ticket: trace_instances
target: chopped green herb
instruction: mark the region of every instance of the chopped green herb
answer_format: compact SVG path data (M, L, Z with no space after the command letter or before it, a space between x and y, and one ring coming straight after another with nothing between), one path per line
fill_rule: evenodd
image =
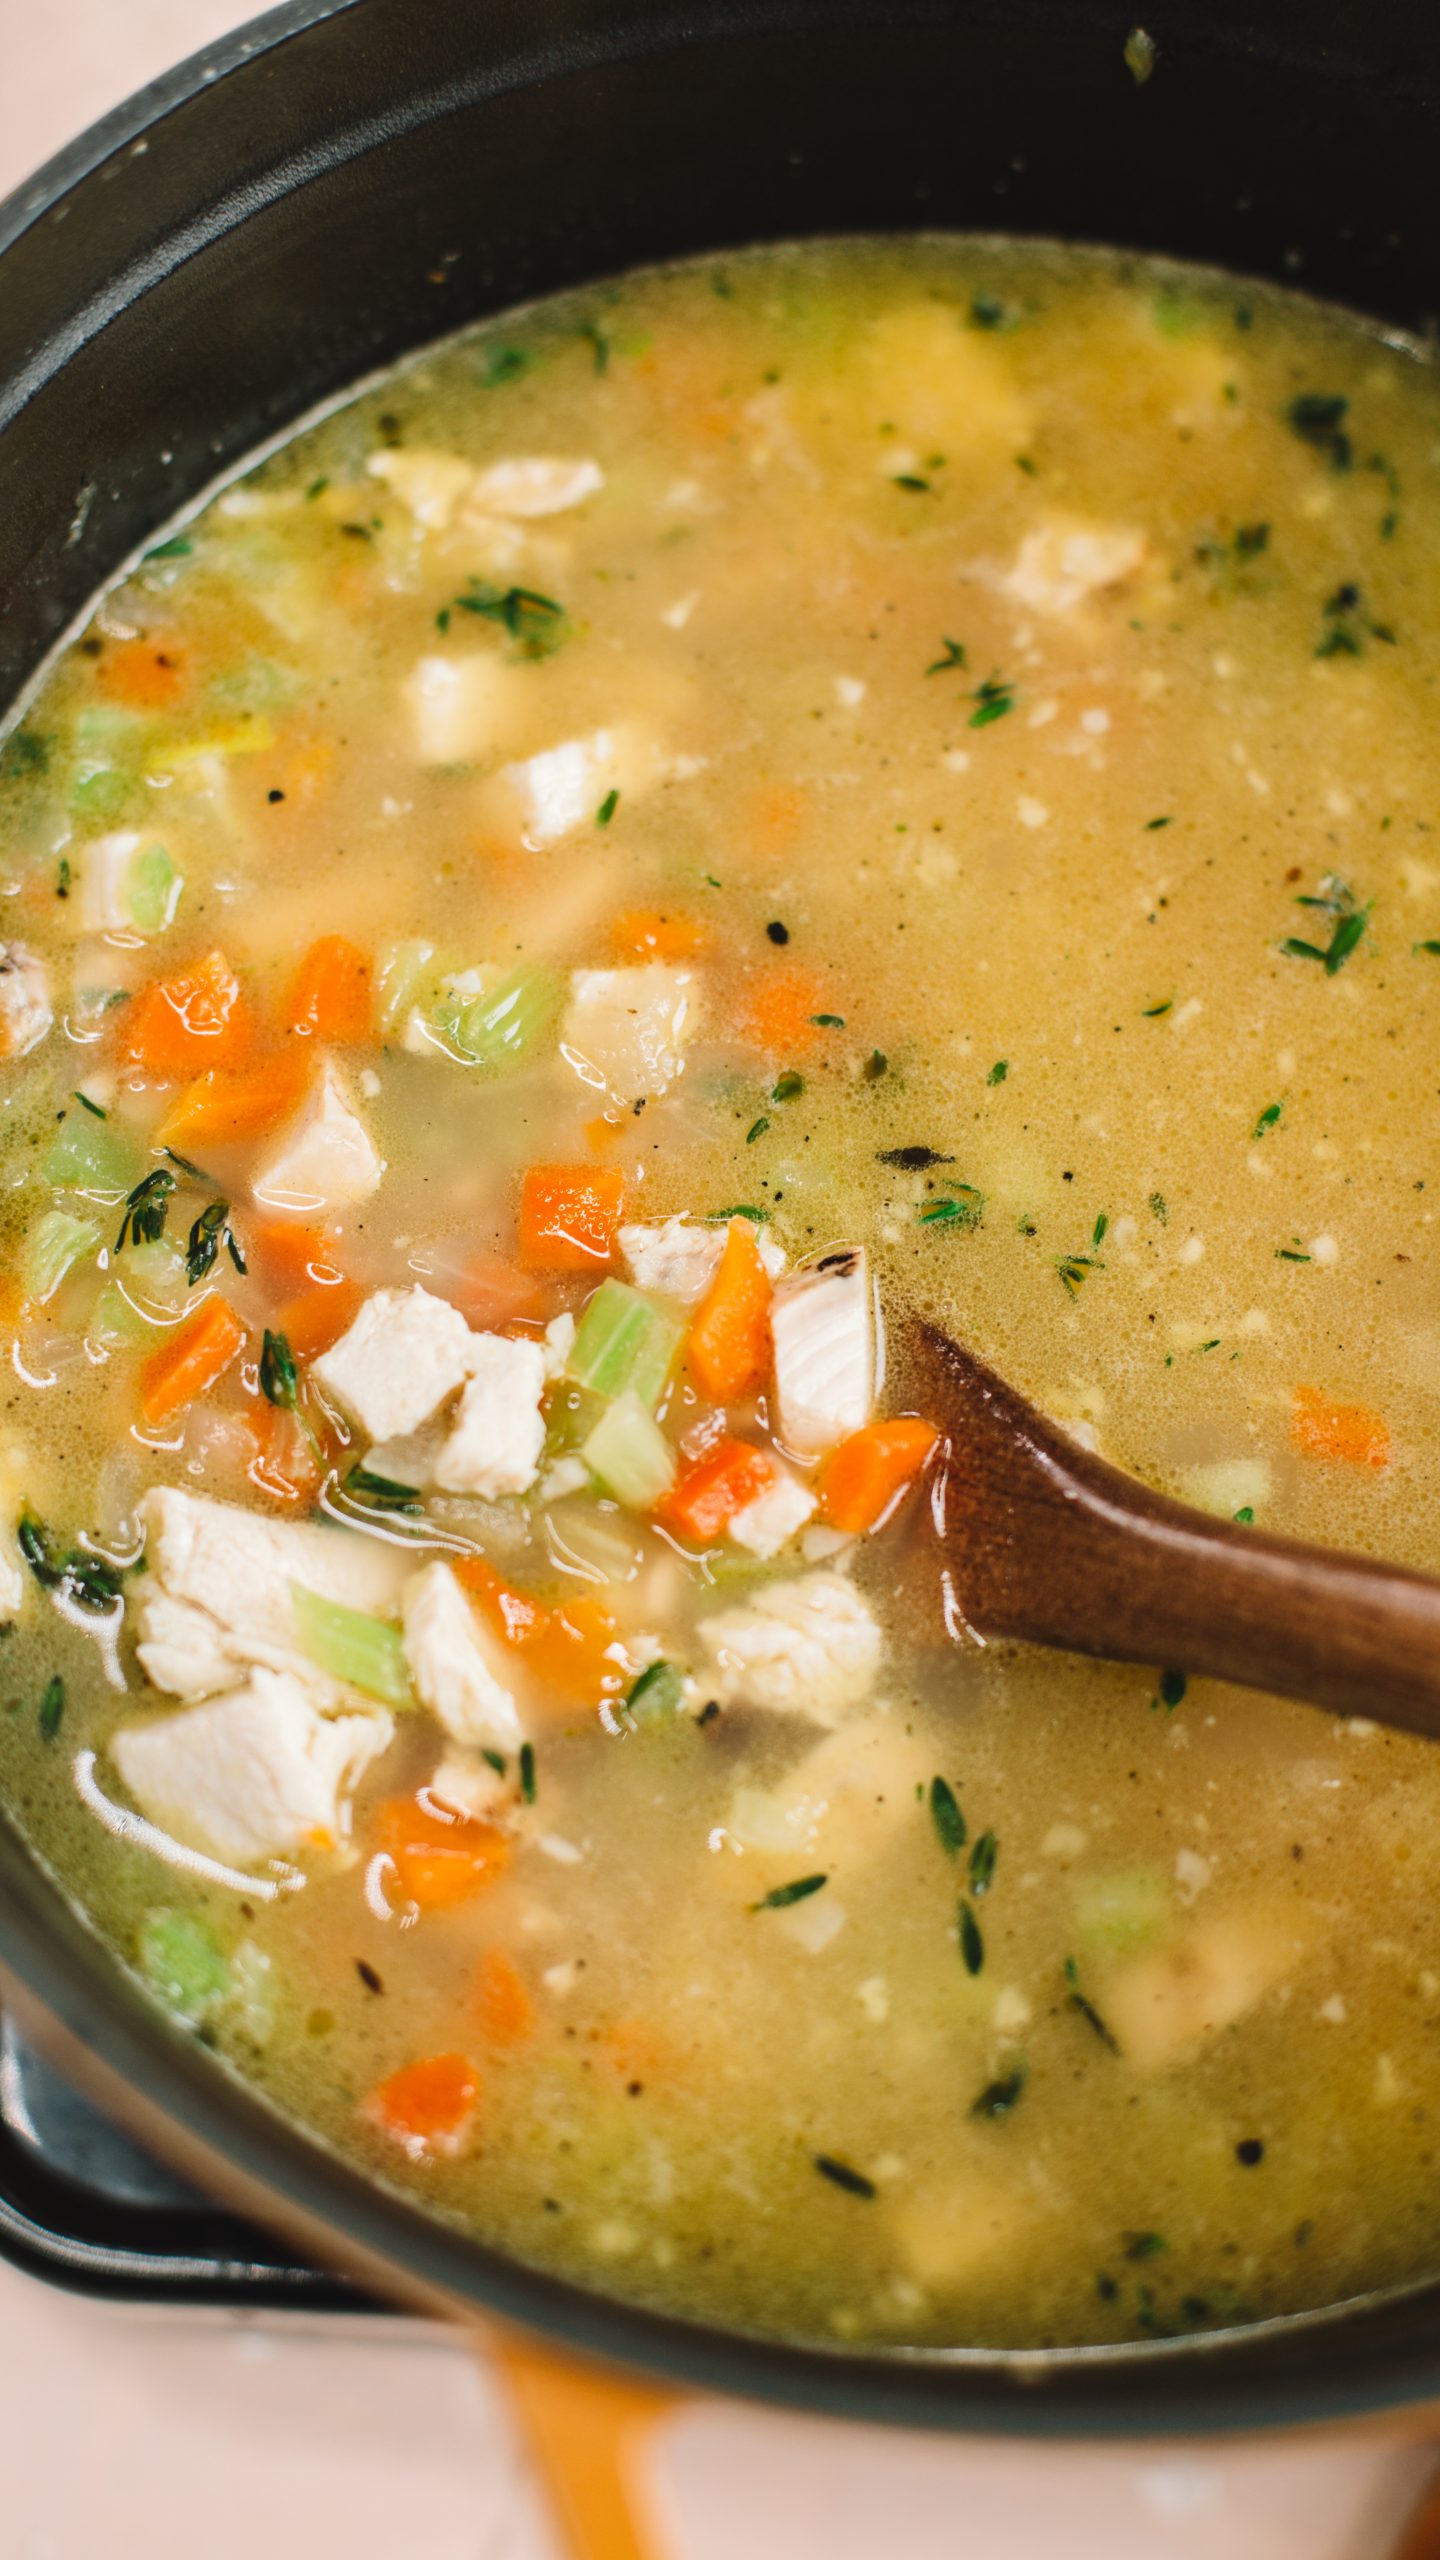
M306 489L305 495L307 502L313 502L329 488L330 482L328 475L322 475L313 481Z
M86 1112L103 1121L108 1119L109 1113L76 1088L73 1093L73 1099L78 1102Z
M564 607L554 599L517 585L505 590L485 580L472 577L467 594L454 598L454 608L499 623L516 643L523 657L540 658L551 654L567 635L567 619Z
M7 779L43 773L49 768L51 740L29 729L20 728L13 732L0 749L0 775Z
M1094 1269L1104 1269L1104 1264L1093 1253L1064 1255L1054 1258L1054 1267L1068 1296L1077 1297L1088 1273Z
M538 1796L535 1751L532 1743L525 1741L521 1746L518 1758L518 1768L521 1799L525 1804L534 1805Z
M972 1977L978 1975L983 1966L985 1958L984 1940L976 1917L968 1902L962 1899L958 1906L958 1935L960 1951L966 1970Z
M1014 709L1015 695L1013 684L998 676L992 676L983 681L969 697L977 706L970 716L968 726L973 729L984 727L1005 716Z
M840 1029L845 1027L845 1018L833 1013L820 1013L809 1018L810 1022L817 1027Z
M779 1076L772 1090L771 1098L774 1103L784 1103L800 1097L805 1089L804 1079L797 1071L789 1070Z
M1252 1139L1258 1141L1279 1122L1284 1108L1282 1099L1267 1106L1260 1112L1252 1132Z
M69 898L72 882L72 872L68 857L61 856L58 866L55 895L58 899L65 900Z
M1167 1669L1162 1672L1156 1697L1151 1702L1153 1708L1163 1708L1167 1712L1174 1712L1183 1701L1187 1693L1188 1681L1185 1672L1175 1669Z
M946 1195L938 1195L922 1203L917 1212L918 1223L929 1226L940 1225L964 1231L974 1231L982 1222L986 1196L973 1186L959 1182Z
M1124 2256L1132 2262L1138 2263L1163 2252L1167 2245L1162 2235L1154 2231L1126 2231L1121 2234Z
M989 1891L993 1881L998 1857L998 1839L992 1829L978 1837L972 1846L969 1863L970 1886L975 1899L982 1899Z
M122 1574L112 1563L82 1547L56 1552L49 1532L34 1514L23 1513L17 1525L17 1540L23 1557L38 1584L93 1615L111 1614L119 1601L122 1587Z
M626 1712L637 1719L670 1715L678 1711L682 1703L684 1687L682 1675L674 1665L663 1659L649 1664L639 1675L628 1692L625 1703Z
M969 310L969 324L977 329L992 332L1003 330L1012 323L1008 307L998 296L980 291L972 297Z
M925 672L927 677L942 672L966 668L967 654L965 645L948 636L942 635L942 655L927 666Z
M1353 444L1345 422L1351 404L1346 396L1311 392L1298 395L1289 404L1285 415L1292 432L1313 449L1326 457L1336 471L1349 471L1353 462Z
M285 1410L294 1410L298 1401L298 1377L295 1361L286 1334L266 1328L264 1332L259 1375L262 1391L271 1404Z
M931 493L932 485L928 479L912 473L905 473L894 476L891 485L898 489L911 493Z
M1149 1195L1148 1204L1152 1214L1163 1225L1168 1223L1168 1208L1164 1196L1158 1192L1153 1192Z
M1243 1525L1252 1525L1255 1517L1253 1506L1247 1504L1236 1510L1232 1515L1234 1522Z
M707 1214L706 1223L725 1223L736 1217L747 1219L753 1224L768 1224L770 1219L770 1213L766 1208L743 1204L735 1204Z
M771 1125L769 1117L762 1116L752 1123L746 1134L746 1144L754 1142L767 1132Z
M871 1082L877 1081L886 1074L889 1062L886 1054L874 1048L867 1059L862 1072L865 1080Z
M352 1500L376 1511L413 1516L421 1511L421 1502L416 1489L374 1472L358 1462L350 1467L343 1479L343 1490Z
M993 1064L988 1072L986 1080L988 1086L995 1087L1003 1083L1008 1075L1008 1060L1000 1059Z
M214 1265L223 1241L237 1270L243 1275L246 1265L229 1224L229 1204L223 1200L216 1200L208 1205L193 1222L189 1234L186 1256L187 1285L193 1287L206 1277Z
M1312 1255L1304 1246L1299 1236L1293 1238L1291 1244L1276 1249L1275 1258L1298 1264L1310 1263L1313 1259Z
M989 2083L973 2103L969 2113L974 2117L995 2122L1008 2116L1020 2099L1026 2083L1027 2073L1024 2065L1017 2065L1010 2073Z
M1174 1006L1174 997L1172 995L1143 1009L1143 1018L1159 1018L1169 1013Z
M1117 2040L1099 2012L1079 1987L1078 1968L1073 1955L1065 1958L1064 1975L1069 1988L1067 2005L1086 2022L1108 2050L1118 2055L1120 2048Z
M506 1776L508 1763L505 1755L497 1750L487 1746L482 1746L480 1756L495 1773L502 1778Z
M1109 1221L1105 1212L1097 1216L1092 1233L1092 1251L1097 1251L1107 1233Z
M596 375L602 375L607 371L611 349L610 339L595 321L588 321L580 323L577 334L588 342L592 350L593 368Z
M166 1224L170 1201L176 1187L174 1175L163 1168L158 1168L143 1179L127 1196L124 1215L115 1250L119 1252L125 1248L127 1237L135 1246L160 1241Z
M1173 817L1169 814L1157 816L1146 822L1144 831L1151 832L1158 831L1173 823Z
M619 803L620 793L618 788L612 788L603 799L596 812L596 825L603 827L608 826L614 816Z
M1297 937L1289 937L1279 946L1286 956L1317 961L1328 975L1335 975L1358 945L1366 930L1371 906L1357 907L1350 886L1332 875L1327 875L1318 894L1298 897L1295 903L1321 912L1331 920L1330 942L1323 947Z
M486 388L498 387L513 381L527 371L531 362L529 352L523 348L509 346L483 349L480 360L482 385Z
M775 1887L757 1901L748 1906L752 1913L788 1907L808 1898L823 1888L828 1881L828 1872L809 1875Z
M52 1675L43 1691L38 1712L38 1725L42 1740L48 1743L55 1739L62 1721L66 1699L65 1683L59 1675Z
M146 562L161 561L191 556L193 545L189 538L178 535L164 541L147 552L144 556Z
M1362 592L1356 583L1346 581L1334 590L1323 605L1324 627L1315 651L1317 659L1343 655L1357 657L1362 654L1366 637L1391 646L1397 645L1397 636L1392 626L1376 621L1362 610Z
M160 1150L183 1173L203 1185L211 1186L213 1180L204 1170L187 1158L167 1146Z
M1412 953L1422 952L1432 955L1440 955L1440 939L1427 939L1412 944Z
M832 2155L818 2154L813 2157L814 2168L827 2180L846 2193L864 2200L872 2200L877 2192L874 2182L844 2161Z
M968 1833L965 1818L953 1789L943 1777L938 1775L931 1780L928 1797L931 1816L938 1839L947 1856L956 1857L965 1844Z

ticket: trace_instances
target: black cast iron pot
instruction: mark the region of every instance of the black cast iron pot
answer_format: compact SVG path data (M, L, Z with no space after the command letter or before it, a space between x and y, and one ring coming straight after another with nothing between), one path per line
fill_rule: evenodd
M1156 0L1157 68L1142 86L1125 63L1129 0L478 0L298 0L164 79L83 138L0 211L0 712L125 556L226 467L368 369L492 309L642 261L765 237L922 226L1065 235L1184 254L1301 285L1422 332L1440 300L1440 12L1427 0ZM142 2000L0 1817L0 1947L14 1996L43 2011L100 2092L209 2186L389 2289L462 2311L498 2313L580 2347L696 2383L873 2419L1044 2435L1178 2433L1283 2425L1408 2408L1440 2395L1440 2282L1229 2335L1042 2356L793 2348L622 2306L466 2239L374 2186L232 2084L197 2044Z

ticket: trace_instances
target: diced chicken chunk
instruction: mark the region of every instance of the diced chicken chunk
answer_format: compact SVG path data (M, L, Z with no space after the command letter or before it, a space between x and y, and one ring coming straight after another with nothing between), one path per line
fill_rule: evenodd
M683 1071L683 1047L695 1028L696 994L693 973L661 961L631 967L578 970L572 974L570 1002L562 1026L562 1053L584 1081L625 1101L662 1095Z
M132 829L98 837L85 847L82 857L77 917L85 930L95 932L157 933L171 923L182 885L163 847Z
M546 1347L537 1341L490 1334L471 1337L468 1378L451 1429L436 1459L433 1481L441 1489L494 1499L527 1491L536 1479L546 1434L540 1408L549 1375Z
M900 2262L913 2281L941 2293L981 2283L991 2286L1008 2278L1024 2248L1044 2226L1043 2204L1033 2195L1018 2195L982 2172L972 2172L950 2187L933 2185L899 2195L886 2219Z
M506 1682L504 1656L497 1642L488 1635L450 1566L437 1560L412 1578L404 1594L404 1640L406 1659L417 1695L456 1743L479 1750L488 1747L509 1753L525 1739L512 1692Z
M1128 583L1145 563L1148 546L1145 533L1137 528L1058 519L1035 528L1025 536L1004 584L1013 599L1032 610L1063 616L1095 596Z
M362 1774L393 1738L393 1719L381 1708L326 1717L301 1682L283 1672L257 1669L246 1684L204 1703L120 1728L109 1749L123 1782L149 1820L176 1840L239 1868L335 1843L346 1828L349 1797Z
M497 651L476 651L464 656L428 655L417 662L403 685L402 698L418 762L431 767L471 763L491 755L499 745L514 714L514 670Z
M808 1716L829 1725L868 1696L882 1657L880 1629L864 1600L841 1575L819 1573L763 1589L743 1605L713 1614L701 1622L697 1633L705 1662L696 1679L706 1697Z
M251 1665L290 1670L317 1697L337 1702L349 1694L312 1667L296 1639L291 1594L294 1583L365 1613L383 1615L395 1605L409 1568L400 1550L363 1534L277 1521L172 1488L153 1488L140 1503L147 1570L130 1588L140 1664L156 1687L190 1699L231 1687Z
M368 458L367 471L395 491L422 529L440 532L447 530L456 509L471 488L475 475L473 465L462 457L436 448L419 447L374 453Z
M379 1290L368 1298L345 1335L313 1363L314 1378L372 1442L414 1433L469 1377L478 1339L458 1311L417 1284L409 1288Z
M644 1291L672 1297L686 1307L697 1305L708 1292L723 1254L727 1231L724 1223L701 1223L676 1215L660 1225L629 1224L619 1228L618 1245L634 1284ZM756 1230L761 1262L771 1280L777 1279L786 1267L786 1253L763 1226Z
M529 518L548 516L571 509L592 497L604 486L604 474L594 459L537 456L505 459L480 472L473 481L472 502L481 512L500 517Z
M527 847L543 850L583 824L593 823L597 809L613 790L635 795L658 777L661 762L648 736L637 727L623 723L562 743L500 770L490 794L498 821L516 824Z
M731 1518L727 1528L732 1541L766 1561L779 1554L811 1519L817 1506L812 1492L788 1470L776 1466L773 1481Z
M503 1826L515 1825L521 1807L515 1778L499 1771L480 1753L457 1750L445 1754L429 1781L427 1792L441 1804L469 1818Z
M867 1423L873 1402L875 1363L874 1312L870 1280L864 1248L840 1248L795 1271L777 1285L771 1311L774 1368L781 1438L799 1455L817 1456Z
M721 1862L718 1878L749 1897L756 1888L745 1879L759 1866L782 1873L798 1859L813 1861L845 1881L890 1850L899 1832L915 1820L916 1788L929 1774L924 1749L897 1718L874 1713L828 1734L774 1786L737 1785L723 1829L731 1857Z
M1269 1905L1207 1921L1167 1947L1134 1959L1103 1984L1100 1997L1105 2016L1125 2058L1146 2073L1186 2061L1224 2030L1237 2024L1304 1959L1315 1936L1314 1920L1302 1906Z
M0 943L0 1059L18 1059L32 1051L48 1032L54 1019L45 964L22 943Z
M348 1100L333 1068L327 1061L317 1085L283 1133L277 1147L254 1177L253 1190L256 1200L273 1208L307 1211L356 1203L373 1194L386 1168L363 1122Z

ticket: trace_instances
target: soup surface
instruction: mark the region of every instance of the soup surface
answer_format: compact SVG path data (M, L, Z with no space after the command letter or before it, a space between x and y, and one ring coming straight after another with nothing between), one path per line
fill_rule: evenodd
M1209 276L1048 249L922 239L778 250L664 271L506 318L394 372L250 473L110 592L0 746L4 1627L0 1776L7 1807L125 1964L235 2071L375 2174L530 2259L651 2302L791 2336L929 2344L1105 2341L1226 2326L1433 2270L1440 2255L1440 1755L1422 1743L1193 1680L1011 1650L922 1646L913 1596L934 1434L906 1379L904 1313L934 1310L1068 1428L1150 1482L1239 1521L1440 1565L1434 1216L1440 1022L1439 411L1429 364L1345 317Z

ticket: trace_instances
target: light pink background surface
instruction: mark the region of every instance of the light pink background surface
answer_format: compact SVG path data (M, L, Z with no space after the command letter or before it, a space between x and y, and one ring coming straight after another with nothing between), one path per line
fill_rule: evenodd
M0 2267L0 2560L444 2560L558 2560L556 2547L498 2387L485 2363L459 2342L404 2336L391 2341L129 2317L51 2293ZM1230 2453L1059 2453L914 2439L697 2404L672 2424L658 2450L659 2485L675 2560L1022 2560L1381 2560L1424 2471L1424 2456L1352 2442ZM253 13L233 0L0 0L0 194L119 97Z

